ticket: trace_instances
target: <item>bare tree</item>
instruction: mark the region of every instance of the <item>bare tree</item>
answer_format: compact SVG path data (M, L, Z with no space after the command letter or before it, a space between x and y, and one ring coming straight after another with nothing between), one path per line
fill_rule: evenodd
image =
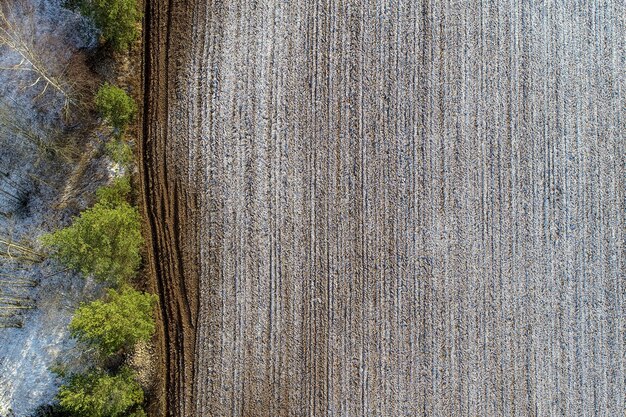
M22 71L32 74L32 80L28 87L41 89L36 97L41 97L50 89L56 91L63 99L63 107L66 113L73 101L70 94L71 86L63 77L65 71L53 70L54 65L51 59L45 60L43 56L50 55L38 47L34 37L34 26L31 21L33 12L23 5L19 9L23 12L19 19L15 18L17 8L16 3L5 0L0 0L0 45L7 47L16 54L16 61L11 65L0 66L2 70Z
M22 314L27 310L35 308L35 303L28 290L36 285L35 281L19 274L7 273L0 273L0 328L17 327L22 327Z
M44 258L43 254L40 253L34 249L31 245L26 242L22 242L14 241L10 236L0 235L0 258L5 258L6 260L24 262L41 262Z
M0 140L13 149L22 153L33 155L33 150L36 150L36 155L48 158L59 157L68 162L72 161L81 154L68 140L72 137L68 135L61 136L57 130L50 126L40 126L34 122L29 121L20 113L18 104L8 106L5 102L0 102L0 134Z

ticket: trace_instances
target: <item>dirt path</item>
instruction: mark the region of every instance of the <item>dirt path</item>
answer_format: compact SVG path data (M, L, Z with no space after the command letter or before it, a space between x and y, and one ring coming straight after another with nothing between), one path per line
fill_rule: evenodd
M152 2L148 4L143 179L152 236L152 264L163 304L168 416L616 416L624 414L626 385L624 254L625 17L623 0L593 2L425 1L338 0L287 2L264 0Z

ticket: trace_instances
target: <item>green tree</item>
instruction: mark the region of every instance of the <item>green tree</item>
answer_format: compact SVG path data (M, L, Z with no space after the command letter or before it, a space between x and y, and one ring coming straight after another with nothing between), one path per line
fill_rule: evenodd
M91 208L84 211L76 218L70 226L46 235L41 238L42 243L51 251L51 255L68 267L76 270L84 274L93 274L96 279L118 285L133 276L140 264L140 248L143 242L140 230L140 216L136 208L128 204L119 193L127 193L131 187L123 180L114 183L112 187L105 188L98 192L100 201Z
M58 396L60 406L72 415L83 417L114 417L121 416L134 411L144 400L144 395L141 386L136 380L132 371L127 368L122 368L118 374L113 376L101 371L96 370L84 375L74 375L60 388Z
M137 109L135 102L123 89L106 83L100 87L95 97L95 102L97 110L111 126L118 130L118 132L122 132L128 124L132 121Z
M66 6L73 10L76 10L93 20L95 24L101 31L104 38L112 43L115 49L122 50L128 47L139 36L138 25L142 16L136 0L66 0Z
M97 300L90 303L81 305L76 311L70 324L70 331L72 335L81 341L95 346L103 355L110 355L131 347L138 342L147 340L153 335L155 328L153 313L157 298L155 295L138 292L127 285L118 291L109 289L104 300Z

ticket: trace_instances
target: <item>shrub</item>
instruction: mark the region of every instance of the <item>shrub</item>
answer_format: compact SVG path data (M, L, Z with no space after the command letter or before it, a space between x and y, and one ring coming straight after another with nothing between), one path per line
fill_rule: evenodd
M72 415L83 417L115 417L124 415L140 405L145 398L140 384L135 380L133 372L127 368L122 368L118 374L114 376L96 370L84 375L73 375L69 381L60 388L58 396L60 406Z
M122 132L125 128L132 120L137 110L137 107L133 99L122 89L107 83L100 87L95 98L95 102L97 110L111 126L118 130L118 132Z
M110 355L131 347L138 342L148 340L155 331L153 312L157 297L153 295L139 292L125 285L120 291L108 290L106 298L82 305L76 311L70 324L70 331L72 335L81 341L95 346L103 355Z
M136 0L66 0L66 6L73 10L77 10L84 15L92 19L97 27L101 30L102 36L112 44L115 49L120 50L127 48L138 36L139 32L137 26L141 19L141 14Z
M130 180L128 176L122 176L114 179L110 185L101 187L95 192L98 199L98 203L104 205L114 208L126 203L131 190Z
M76 270L84 274L93 274L98 281L105 281L116 285L132 277L139 266L141 260L140 253L140 248L143 242L140 230L140 217L137 209L123 201L120 193L127 192L127 185L123 180L110 187L99 191L100 201L91 208L84 211L68 227L43 236L41 242L51 251L51 255L68 267Z
M133 151L130 145L121 138L115 138L108 141L105 146L105 152L113 162L125 167L130 165L133 161L134 157Z

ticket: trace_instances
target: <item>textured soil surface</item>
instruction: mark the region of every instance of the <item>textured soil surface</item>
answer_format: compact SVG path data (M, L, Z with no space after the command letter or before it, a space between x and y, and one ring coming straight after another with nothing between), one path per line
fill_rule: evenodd
M151 266L161 298L164 324L161 334L166 381L165 412L172 416L622 416L626 407L626 298L624 277L626 85L625 5L622 0L521 2L500 0L491 1L325 0L287 2L275 0L150 1L146 10L145 96L142 174L151 239Z

